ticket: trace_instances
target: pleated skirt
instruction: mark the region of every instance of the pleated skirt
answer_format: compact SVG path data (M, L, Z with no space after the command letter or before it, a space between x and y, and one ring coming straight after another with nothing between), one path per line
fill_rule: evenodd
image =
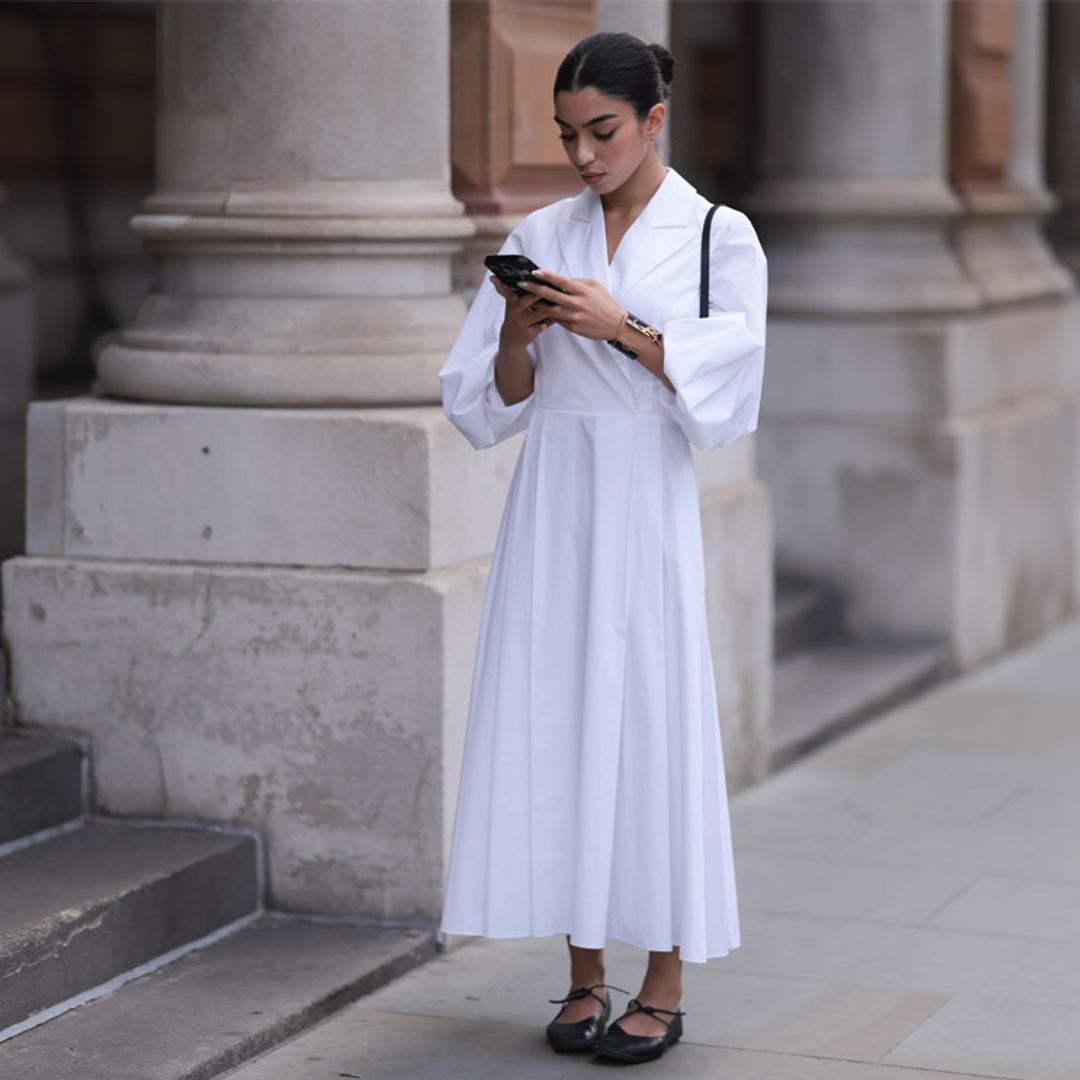
M699 494L690 447L675 421L659 413L590 412L535 407L510 484L484 595L440 929L448 933L498 938L568 934L573 945L600 949L610 937L647 950L669 951L678 944L681 958L694 963L724 955L739 944L737 897L722 746L707 622Z

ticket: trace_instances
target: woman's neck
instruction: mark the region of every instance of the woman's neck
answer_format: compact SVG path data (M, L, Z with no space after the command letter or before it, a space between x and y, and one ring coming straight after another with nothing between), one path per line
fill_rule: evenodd
M605 214L628 219L635 218L650 200L667 175L667 167L660 161L654 150L650 151L634 173L615 191L600 196Z

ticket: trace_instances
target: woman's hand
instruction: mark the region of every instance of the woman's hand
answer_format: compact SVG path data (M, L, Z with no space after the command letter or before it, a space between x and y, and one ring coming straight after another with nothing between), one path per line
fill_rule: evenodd
M536 297L526 293L520 297L511 290L494 274L489 277L496 290L506 301L504 320L500 332L500 346L505 347L523 347L531 344L542 331L552 324L549 314L551 310L547 305L538 304Z
M626 311L597 280L585 278L568 278L549 270L533 271L534 277L542 277L565 292L527 281L521 284L537 297L553 300L556 306L545 308L548 318L583 337L606 341L613 338Z

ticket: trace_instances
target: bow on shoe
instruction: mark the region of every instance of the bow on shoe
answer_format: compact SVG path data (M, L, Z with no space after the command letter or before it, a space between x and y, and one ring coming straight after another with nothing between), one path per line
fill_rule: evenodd
M627 1005L627 1014L629 1015L631 1006L637 1004L637 1011L643 1011L670 1026L671 1021L667 1021L656 1015L659 1011L667 1013L673 1017L686 1015L685 1011L680 1009L672 1010L646 1005L641 1002L636 998L631 998Z

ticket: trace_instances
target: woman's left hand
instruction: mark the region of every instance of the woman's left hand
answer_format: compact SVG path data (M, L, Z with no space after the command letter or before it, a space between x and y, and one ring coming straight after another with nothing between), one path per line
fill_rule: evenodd
M606 341L614 336L626 311L597 280L585 278L568 278L549 270L533 272L566 292L527 281L520 282L522 286L539 297L552 300L556 306L546 308L547 317L569 330L586 338Z

